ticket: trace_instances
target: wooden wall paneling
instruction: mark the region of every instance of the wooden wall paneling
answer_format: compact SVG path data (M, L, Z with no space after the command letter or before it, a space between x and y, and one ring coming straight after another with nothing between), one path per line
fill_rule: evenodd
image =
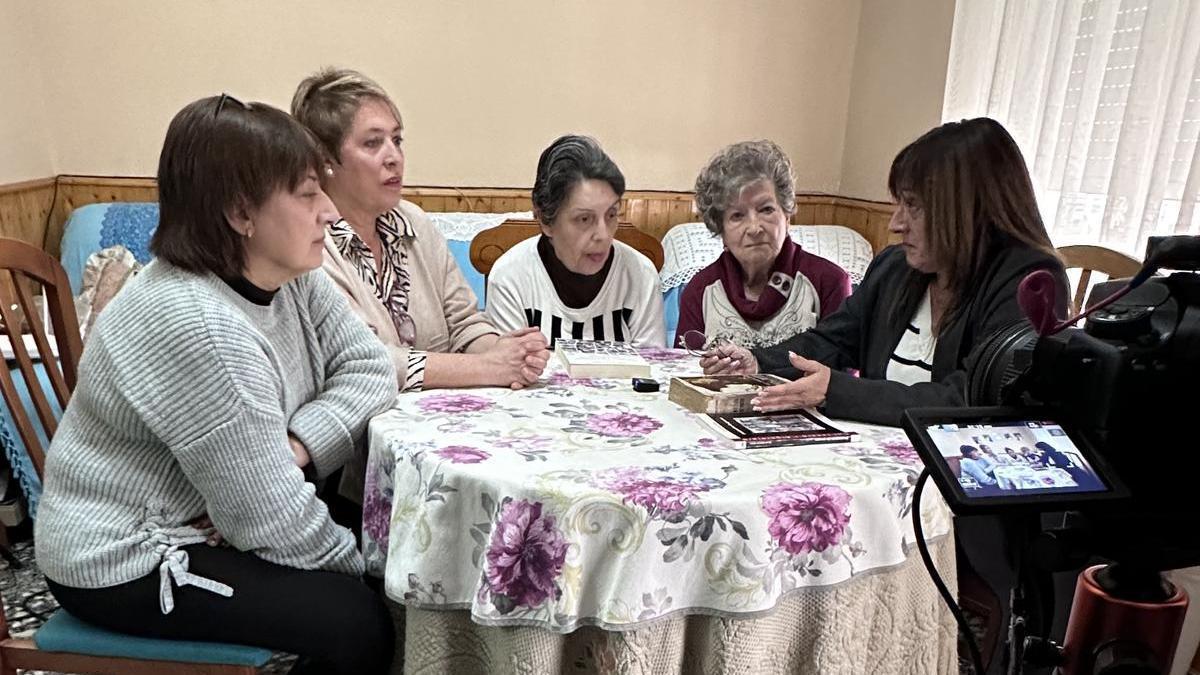
M636 227L642 226L646 221L648 205L645 200L633 198L626 196L623 201L622 212L619 219L632 224Z
M52 177L0 186L0 237L16 239L38 247L45 247L49 221L52 217L56 180ZM13 275L0 275L0 294L5 298L17 297L12 285ZM32 292L39 292L32 280L28 280L27 288Z
M674 224L697 222L701 222L702 218L695 213L693 200L689 198L688 200L676 200L671 203L670 214L670 220Z
M54 179L0 187L0 232L26 232L24 239L38 244L39 233L44 249L56 256L63 226L73 209L88 203L120 201L156 201L157 193L154 178L59 176L56 197ZM893 207L889 204L822 194L797 194L797 209L791 220L795 224L840 224L859 231L878 251L890 241L887 226ZM465 188L406 186L405 197L430 212L462 211L487 213L531 211L532 207L528 188ZM674 225L700 221L694 210L692 192L629 191L624 195L621 220L659 239ZM53 202L47 222L45 204ZM30 193L17 198L16 193Z
M0 186L0 236L20 240L38 247L44 247L46 243L46 235L54 206L55 179L51 177Z

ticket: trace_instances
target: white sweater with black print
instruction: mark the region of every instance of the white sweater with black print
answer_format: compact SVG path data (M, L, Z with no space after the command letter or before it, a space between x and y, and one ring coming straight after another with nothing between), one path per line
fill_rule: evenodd
M551 344L558 339L604 340L630 343L639 347L663 347L665 342L664 312L658 274L650 260L631 247L619 241L613 241L614 259L602 288L593 301L583 308L570 308L563 304L537 251L537 237L532 237L514 246L497 260L489 275L486 301L488 314L495 325L504 332L526 327L539 327Z

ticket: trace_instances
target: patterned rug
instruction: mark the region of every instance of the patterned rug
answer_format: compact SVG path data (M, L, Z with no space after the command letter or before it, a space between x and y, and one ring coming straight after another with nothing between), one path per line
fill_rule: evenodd
M59 606L47 589L44 578L37 568L34 558L34 548L30 540L13 544L12 551L23 567L15 569L6 561L0 561L0 592L11 633L17 636L32 634ZM276 675L288 672L294 660L294 656L277 654L258 672ZM60 675L46 671L19 671L31 675Z

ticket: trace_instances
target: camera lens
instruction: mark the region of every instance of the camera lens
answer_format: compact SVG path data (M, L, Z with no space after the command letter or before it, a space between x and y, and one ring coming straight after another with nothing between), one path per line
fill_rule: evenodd
M967 403L974 406L1001 405L1012 402L1006 400L1006 391L1017 378L1029 370L1038 337L1032 325L1027 320L1013 324L995 333L978 348L977 355L968 372Z

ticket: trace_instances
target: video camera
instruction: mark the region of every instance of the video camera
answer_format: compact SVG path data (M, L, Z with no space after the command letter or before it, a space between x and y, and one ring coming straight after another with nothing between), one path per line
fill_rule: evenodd
M973 354L969 365L966 409L912 409L905 413L905 428L945 499L957 515L991 514L1016 518L1019 513L1072 512L1076 525L1056 533L1056 541L1118 563L1091 578L1099 593L1137 602L1168 603L1178 599L1176 590L1163 580L1159 571L1200 564L1200 510L1190 501L1200 483L1200 432L1190 423L1200 418L1200 267L1200 236L1151 237L1143 269L1130 280L1112 280L1094 287L1091 298L1102 298L1079 316L1060 322L1053 316L1052 275L1036 271L1022 283L1020 301L1028 319L988 337ZM1093 653L1073 665L1092 669L1104 660ZM1078 617L1085 572L1077 587L1072 625ZM1084 328L1067 327L1086 316ZM1175 270L1168 276L1153 276L1160 269ZM1070 653L1072 633L1068 628L1067 646Z

